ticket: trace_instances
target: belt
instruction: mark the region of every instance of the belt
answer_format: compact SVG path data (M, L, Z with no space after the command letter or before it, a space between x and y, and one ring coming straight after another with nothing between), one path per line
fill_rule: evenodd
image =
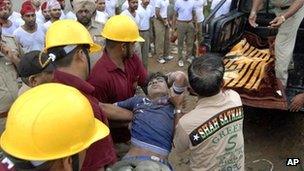
M279 8L282 10L286 10L289 9L290 6L284 6Z
M4 113L0 113L0 118L6 118L8 114L8 112L2 112Z
M176 20L179 22L189 23L193 21L192 20L186 21Z
M156 19L162 21L162 20L166 20L168 18L163 18L161 19L157 17L156 18Z
M169 160L158 158L160 157L154 156L125 156L127 157L123 157L122 160L140 160L142 161L149 160L157 162L159 162L166 165L172 170L172 168L169 162L167 161Z

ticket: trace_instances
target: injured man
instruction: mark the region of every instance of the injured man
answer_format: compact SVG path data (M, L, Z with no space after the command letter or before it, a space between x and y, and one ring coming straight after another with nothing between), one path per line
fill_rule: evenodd
M131 147L127 154L117 163L106 170L115 171L135 170L156 171L168 171L173 170L168 162L168 156L171 150L172 146L175 124L182 114L181 110L184 97L184 92L188 85L187 77L183 72L178 71L165 75L158 73L151 74L148 81L147 93L147 97L141 96L135 96L124 101L118 102L113 105L111 104L102 104L103 110L109 115L113 112L120 111L116 108L122 108L127 109L133 112L133 118L130 126L131 132ZM172 85L171 89L168 88Z

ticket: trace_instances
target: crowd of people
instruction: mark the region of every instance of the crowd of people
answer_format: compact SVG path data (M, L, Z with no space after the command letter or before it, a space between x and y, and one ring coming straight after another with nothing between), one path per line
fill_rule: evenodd
M243 127L243 112L241 99L237 92L223 89L224 66L221 55L208 53L202 57L196 57L197 46L202 39L202 23L204 19L204 7L210 2L213 9L219 1L193 0L140 0L70 0L72 10L66 13L65 0L29 0L22 2L20 13L13 11L11 0L0 0L0 22L1 26L0 61L0 107L1 157L0 170L81 170L85 171L164 170L174 170L168 160L168 156L174 147L177 152L190 151L190 169L195 170L245 170ZM154 56L157 61L162 64L174 58L170 53L170 34L177 30L178 66L183 67L185 61L189 62L188 72L174 71L167 73L160 72L148 74L148 56ZM195 109L186 114L183 109L184 99L188 91L199 98ZM219 16L229 12L231 1L227 0L224 6L215 15ZM140 87L144 93L137 93Z

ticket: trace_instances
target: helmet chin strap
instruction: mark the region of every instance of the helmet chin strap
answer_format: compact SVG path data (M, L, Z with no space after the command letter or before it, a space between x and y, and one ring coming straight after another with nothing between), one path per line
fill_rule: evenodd
M72 170L75 171L80 171L79 161L79 157L78 152L76 155L75 153L72 157Z

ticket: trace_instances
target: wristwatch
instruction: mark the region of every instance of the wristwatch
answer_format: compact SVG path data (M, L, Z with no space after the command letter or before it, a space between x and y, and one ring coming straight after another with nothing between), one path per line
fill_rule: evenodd
M174 109L174 114L179 114L177 115L182 114L182 110L180 109Z

